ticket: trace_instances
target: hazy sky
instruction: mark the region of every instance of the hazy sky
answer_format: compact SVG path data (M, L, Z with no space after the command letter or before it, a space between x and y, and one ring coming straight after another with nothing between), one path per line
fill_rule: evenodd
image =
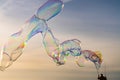
M81 40L83 49L99 50L102 52L104 61L104 62L102 66L103 73L105 70L105 64L106 66L107 75L109 79L110 80L119 80L120 78L119 73L120 75L120 65L119 61L120 51L120 0L64 0L65 4L65 6L62 12L57 16L51 19L48 23L49 27L51 27L52 30L56 38L57 38L61 41L74 38ZM41 38L40 34L39 34L29 41L22 56L9 68L4 72L0 72L0 80L34 80L66 80L96 80L97 76L94 65L91 63L86 64L86 66L82 68L77 67L74 62L74 59L68 59L66 65L58 67L55 64L47 55L45 51L41 42L42 38ZM13 33L17 31L24 22L32 16L39 6L40 6L45 2L48 0L0 0L0 42L1 40L0 46L4 43L8 36Z

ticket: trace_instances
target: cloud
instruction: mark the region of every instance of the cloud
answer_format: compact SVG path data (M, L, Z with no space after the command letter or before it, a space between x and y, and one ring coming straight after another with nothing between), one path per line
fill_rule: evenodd
M65 3L72 1L73 0L61 0Z
M0 6L0 10L2 13L3 14L8 17L11 17L11 19L17 18L18 19L24 19L28 18L33 15L37 8L42 5L45 1L46 0L33 0L35 1L31 0L8 0L2 3L5 3L1 5L3 6Z
M12 0L1 0L0 3L0 9L9 4Z

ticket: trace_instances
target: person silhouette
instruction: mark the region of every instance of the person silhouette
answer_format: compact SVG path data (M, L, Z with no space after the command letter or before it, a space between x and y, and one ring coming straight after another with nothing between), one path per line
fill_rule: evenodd
M104 75L102 73L100 77L98 74L98 80L107 80L106 76L102 76Z

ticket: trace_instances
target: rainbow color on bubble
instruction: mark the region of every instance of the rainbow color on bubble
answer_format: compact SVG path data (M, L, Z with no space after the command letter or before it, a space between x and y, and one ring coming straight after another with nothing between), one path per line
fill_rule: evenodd
M63 8L64 5L62 1L60 0L49 0L44 4L42 5L32 17L28 20L26 22L19 31L11 35L7 41L4 45L2 51L1 50L0 61L0 70L4 71L7 68L15 61L20 57L23 52L24 49L27 44L28 41L34 36L39 33L42 35L42 36L44 47L48 56L52 58L54 62L58 65L64 65L66 62L66 57L71 56L73 56L76 60L76 64L81 67L82 67L84 62L83 59L87 61L88 60L94 63L97 70L98 71L101 66L102 60L102 56L101 52L97 51L86 50L82 50L81 45L81 41L77 39L75 39L67 40L61 43L53 34L50 28L51 27L48 27L47 21L48 21L54 17L58 14L60 13Z

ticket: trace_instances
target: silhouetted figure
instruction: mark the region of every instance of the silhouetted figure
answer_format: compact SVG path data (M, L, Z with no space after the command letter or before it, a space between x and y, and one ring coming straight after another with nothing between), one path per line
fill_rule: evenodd
M108 79L104 76L103 75L102 73L100 77L98 74L98 80L106 80Z

